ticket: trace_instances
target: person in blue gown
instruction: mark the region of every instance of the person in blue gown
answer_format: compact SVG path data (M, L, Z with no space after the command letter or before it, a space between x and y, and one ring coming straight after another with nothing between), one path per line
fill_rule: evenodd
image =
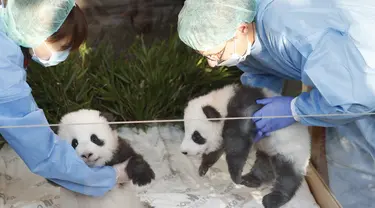
M87 37L87 24L82 12L73 0L0 0L0 127L0 133L21 158L32 172L48 179L70 190L83 194L93 196L102 196L114 187L117 183L127 179L124 171L120 171L121 164L114 167L103 167L89 168L76 153L70 144L60 138L48 127L22 128L5 128L10 126L35 125L49 124L41 108L39 109L32 96L30 87L26 81L26 69L27 57L46 67L57 65L66 59L71 51L76 50Z
M283 118L272 118L254 119L257 129L257 139L265 138L271 132L297 122L310 126L318 126L327 127L327 137L326 141L329 179L329 185L335 196L345 208L359 207L364 208L375 208L375 118L373 114L375 109L375 0L301 0L297 1L287 0L186 0L178 18L178 31L180 39L187 45L206 57L210 66L236 66L243 71L241 78L242 84L258 87L266 87L280 94L284 80L299 80L313 89L308 92L303 92L296 97L280 96L256 101L265 106L254 114L255 117L270 116L286 116Z

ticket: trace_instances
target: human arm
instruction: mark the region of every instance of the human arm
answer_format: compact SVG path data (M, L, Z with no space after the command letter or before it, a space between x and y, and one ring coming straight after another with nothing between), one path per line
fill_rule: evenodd
M280 77L278 77L274 75L265 73L255 72L252 70L254 72L245 72L245 73L241 75L241 83L246 86L250 86L264 88L262 87L267 88L271 90L276 93L281 93L283 88L284 80ZM248 67L241 65L241 70L246 69L244 70L250 71Z
M313 83L314 87L311 91L302 93L291 102L291 110L296 119L303 124L316 126L331 127L348 123L364 117L364 114L373 112L375 108L375 75L374 70L369 67L364 60L360 52L354 44L353 39L348 35L333 31L326 34L316 46L314 51L310 54L304 66L304 72L302 80L308 83ZM320 115L322 114L336 114L336 116L302 117L299 115Z
M347 109L344 109L348 106L340 106L342 105L334 106L330 105L327 101L318 90L317 88L313 88L310 92L305 92L301 93L298 97L294 98L291 103L291 111L294 118L299 122L305 125L310 126L334 127L339 125L343 125L354 121L363 118L368 113L373 113L373 110L364 106L358 105L353 105ZM327 115L329 116L320 116L322 115Z
M295 98L282 99L270 98L265 106L253 115L256 116L269 116L283 114L291 117L290 118L260 119L254 119L258 129L263 129L263 133L274 131L289 125L294 122L292 118L305 125L314 126L332 127L352 122L365 116L364 114L373 112L375 108L375 74L373 69L369 68L349 36L333 31L325 34L315 46L315 48L309 55L305 63L302 67L302 81L314 86L310 92L304 92ZM275 108L275 106L283 106L279 108ZM335 114L330 116L327 114Z
M30 170L34 173L49 179L58 184L68 189L85 194L95 196L102 195L113 187L116 182L116 173L112 167L92 168L88 168L76 154L71 146L64 141L58 138L49 127L23 128L4 128L8 126L33 125L48 124L42 110L38 108L31 94L31 90L26 81L26 72L23 67L23 56L19 47L11 42L0 33L0 46L8 49L2 52L0 59L0 134L6 139L9 144L19 155Z
M4 33L4 28L0 17L0 48L5 49L1 51L0 60L0 133L8 142L11 147L19 154L21 158L32 172L42 176L70 190L84 194L94 196L99 196L104 194L113 187L116 183L120 183L127 179L124 171L123 164L114 165L113 167L107 167L89 168L77 155L73 148L64 140L57 137L49 127L11 128L5 128L9 126L48 124L47 120L44 115L43 111L39 109L32 96L30 87L26 81L26 71L24 68L24 56L19 45L18 45Z
M101 196L111 189L116 183L116 171L111 167L107 167L89 168L77 155L71 145L54 134L50 127L32 127L28 128L1 128L0 132L10 145L22 159L30 170L34 173L50 180L70 190L84 194L94 196ZM42 110L38 109L31 94L16 100L0 104L0 126L12 126L48 124Z

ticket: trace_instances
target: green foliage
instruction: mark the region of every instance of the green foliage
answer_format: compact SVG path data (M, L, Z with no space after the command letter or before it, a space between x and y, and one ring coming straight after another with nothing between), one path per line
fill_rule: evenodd
M95 99L94 97L95 93L91 85L95 82L91 75L92 72L88 70L89 68L85 60L86 59L87 51L82 51L70 55L69 60L55 67L48 68L44 68L35 63L32 63L28 73L28 83L32 88L34 97L40 108L42 108L51 123L57 123L62 115L70 111L91 107Z
M203 58L186 46L175 35L167 41L156 41L148 48L141 37L137 38L133 44L127 49L118 54L108 42L104 41L96 48L89 48L85 45L76 53L72 53L67 61L55 67L49 68L43 68L36 64L32 65L28 77L29 83L33 89L33 94L38 104L46 113L47 117L51 123L56 123L62 115L68 112L82 108L91 108L114 113L119 119L128 120L139 120L168 119L181 117L186 103L193 97L206 93L215 88L238 81L240 73L238 69L230 69L226 68L210 69Z

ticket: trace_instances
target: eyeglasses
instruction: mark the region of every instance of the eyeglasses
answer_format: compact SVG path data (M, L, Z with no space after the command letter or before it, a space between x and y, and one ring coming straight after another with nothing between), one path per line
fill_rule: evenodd
M203 55L204 57L211 61L217 62L217 64L219 64L223 62L225 60L222 60L222 57L225 51L226 47L228 43L228 40L222 50L221 49L218 53L214 54L207 55ZM197 53L201 54L200 52L196 50Z

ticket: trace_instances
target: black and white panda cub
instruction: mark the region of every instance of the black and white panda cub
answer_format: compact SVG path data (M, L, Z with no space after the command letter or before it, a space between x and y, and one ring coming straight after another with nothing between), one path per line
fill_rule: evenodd
M182 143L180 147L182 153L186 155L197 155L202 156L202 161L198 171L200 176L205 175L209 168L225 153L229 172L232 179L236 184L240 184L253 188L261 186L264 182L274 182L271 193L264 196L262 202L264 207L269 208L275 208L280 207L289 202L301 185L310 159L310 135L307 127L302 125L297 122L291 126L272 132L270 136L263 139L256 143L251 140L255 137L255 125L253 121L248 119L244 120L198 120L200 119L230 117L245 117L252 116L254 112L260 109L262 105L257 105L255 100L279 95L266 89L248 87L232 84L213 91L205 95L190 100L184 112L184 127L185 135ZM243 168L253 147L256 151L256 160L251 170L242 176Z
M108 125L107 122L115 121L114 116L108 113L103 113L99 111L90 109L83 109L65 114L61 119L60 124L63 124L58 128L53 128L60 138L68 141L87 165L93 167L106 165L111 166L128 161L124 170L133 184L127 184L117 187L112 190L103 198L97 198L80 195L75 195L64 189L65 199L61 202L67 207L103 207L108 205L110 207L124 207L124 203L133 207L145 207L136 196L136 190L131 185L145 186L155 179L155 174L147 161L130 146L127 141L118 137L116 125ZM102 124L66 125L72 123L104 123ZM73 203L74 200L76 202L75 206L68 203Z

